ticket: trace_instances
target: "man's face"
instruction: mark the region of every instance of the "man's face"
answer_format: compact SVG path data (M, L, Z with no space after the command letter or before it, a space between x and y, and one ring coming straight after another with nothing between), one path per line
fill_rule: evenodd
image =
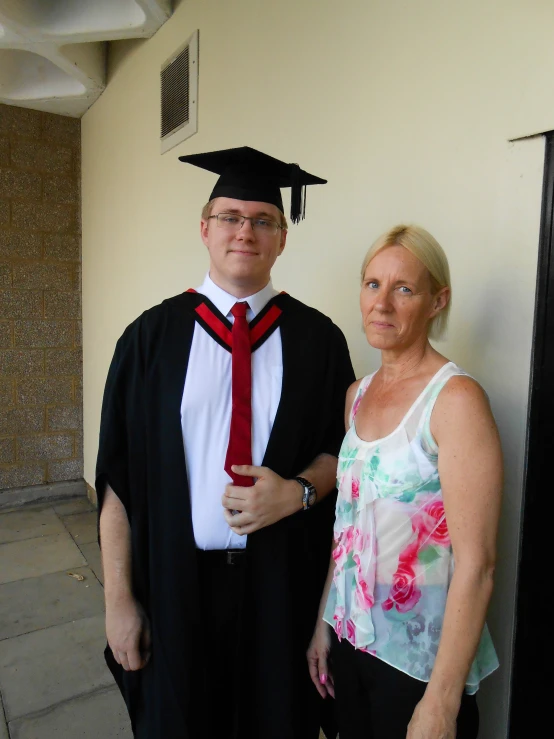
M210 258L210 277L221 288L232 294L242 292L236 297L244 297L261 289L268 283L273 265L285 248L287 232L279 228L272 234L253 227L251 221L245 220L240 230L232 226L219 226L216 217L201 221L201 237L209 252ZM246 201L220 197L213 202L212 216L223 213L269 220L281 224L281 214L276 206L264 202Z

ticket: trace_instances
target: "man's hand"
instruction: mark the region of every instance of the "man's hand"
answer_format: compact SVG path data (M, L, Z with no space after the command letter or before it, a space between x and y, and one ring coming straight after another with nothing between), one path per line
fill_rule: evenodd
M139 603L131 597L126 597L111 603L107 603L106 610L106 631L108 643L113 653L115 660L127 671L136 671L145 667L150 657L151 641L150 629L147 617Z
M231 467L236 474L257 478L255 484L250 487L241 487L230 484L226 486L226 490L222 500L225 518L231 529L238 535L247 535L272 524L302 509L302 486L294 480L284 479L268 468L245 465L235 465ZM239 511L233 515L232 511Z

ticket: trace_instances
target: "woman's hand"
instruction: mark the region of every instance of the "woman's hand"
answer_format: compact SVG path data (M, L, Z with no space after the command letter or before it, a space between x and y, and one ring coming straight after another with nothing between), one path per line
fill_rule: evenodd
M457 711L438 704L431 705L423 698L417 705L415 709L411 720L408 727L406 739L456 739L456 727Z
M328 624L321 619L319 619L307 653L307 657L310 675L313 682L320 695L324 698L328 695L335 697L333 680L328 667L328 659L330 648L330 628Z

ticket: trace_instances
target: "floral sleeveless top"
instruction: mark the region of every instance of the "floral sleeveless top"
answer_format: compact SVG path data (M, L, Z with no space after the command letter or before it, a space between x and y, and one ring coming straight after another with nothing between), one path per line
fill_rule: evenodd
M384 438L369 442L360 439L356 433L355 416L361 400L375 374L363 378L353 404L349 429L342 444L338 465L338 494L334 532L336 546L334 550L335 571L323 619L335 629L339 639L346 638L355 648L368 652L418 680L429 681L440 639L447 595L454 564L438 470L438 447L430 432L430 417L438 395L451 376L467 374L450 361L436 373L393 432ZM466 685L466 692L473 695L478 689L480 681L498 667L498 660L486 625Z

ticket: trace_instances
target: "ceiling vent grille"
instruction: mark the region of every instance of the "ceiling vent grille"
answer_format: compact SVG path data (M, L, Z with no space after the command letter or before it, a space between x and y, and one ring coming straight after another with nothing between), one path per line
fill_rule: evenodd
M171 56L162 66L160 78L161 82L161 153L166 152L192 135L197 131L198 66L198 31L195 31L185 44L175 52Z

